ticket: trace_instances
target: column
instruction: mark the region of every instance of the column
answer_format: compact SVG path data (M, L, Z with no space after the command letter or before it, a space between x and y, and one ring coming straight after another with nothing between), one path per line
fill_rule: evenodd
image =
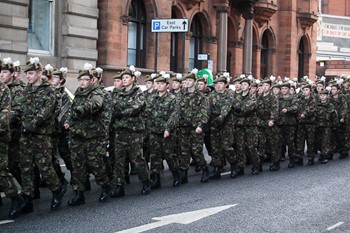
M244 44L243 65L243 73L248 74L248 73L252 73L252 54L253 26L253 22L254 7L254 3L248 3L244 9L243 16L245 20L244 37Z
M228 6L219 6L218 5L217 10L219 14L218 37L217 59L217 69L218 73L222 73L228 71L226 70L227 66L227 39L228 19L228 13L230 9Z

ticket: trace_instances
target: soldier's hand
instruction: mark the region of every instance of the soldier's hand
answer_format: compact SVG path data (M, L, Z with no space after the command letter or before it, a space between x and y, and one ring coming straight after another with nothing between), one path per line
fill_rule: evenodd
M202 132L202 128L201 127L197 127L195 131L197 134L203 133Z
M302 113L300 116L301 119L304 119L305 117L304 113L303 115Z
M269 121L268 122L268 126L270 127L274 126L274 122L271 120Z
M64 126L65 129L69 129L69 124L65 123Z
M283 109L282 110L283 113L287 113L289 111L285 108Z
M170 132L166 130L167 131L165 131L163 136L165 137L163 138L166 138L170 136Z
M345 121L344 117L343 119L342 117L340 120L340 123L344 123Z

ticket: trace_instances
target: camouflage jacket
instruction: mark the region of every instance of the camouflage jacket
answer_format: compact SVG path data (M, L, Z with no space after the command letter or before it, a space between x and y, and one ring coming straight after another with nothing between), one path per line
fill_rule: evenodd
M195 128L199 127L203 128L208 121L209 119L209 111L207 98L198 90L196 88L194 92L189 92L187 89L180 97L179 103L180 107L180 127L190 127Z
M331 102L334 106L338 114L338 122L341 118L345 118L343 119L347 120L348 107L346 98L345 97L343 94L339 94L338 98L330 97L330 104Z
M296 115L298 107L298 102L295 96L290 95L287 97L283 97L282 95L278 98L279 116L279 120L277 121L278 125L288 125L292 126L293 125L297 125ZM285 113L282 112L282 109L287 109L287 112Z
M324 103L320 102L322 101L317 101L316 114L316 126L319 127L337 127L339 124L338 115L336 110L333 104L328 100Z
M208 86L205 90L201 91L204 96L208 98L209 98L212 92L212 91Z
M123 87L120 92L115 93L113 100L113 120L112 125L113 123L114 130L118 130L123 129L130 130L136 132L145 132L145 127L144 120L142 116L142 112L144 111L145 107L145 99L143 94L141 90L138 86L135 86L127 92ZM116 110L120 111L122 115L121 117L116 116Z
M102 90L96 85L91 85L86 89L78 88L75 93L75 97L71 106L68 117L66 122L69 126L72 136L76 136L86 138L99 138L104 139L105 135L105 130L103 122L103 109L104 99ZM79 108L81 110L80 117L77 111Z
M313 95L311 95L307 98L303 97L305 96L300 96L298 100L298 106L297 115L297 119L299 124L314 124L315 122L316 102L316 101ZM304 114L305 116L305 118L301 118L300 115L301 115Z
M153 99L151 100L150 104L146 106L146 115L148 120L147 124L147 130L152 133L159 134L163 134L165 130L172 132L178 126L179 106L177 102L177 98L169 92L166 92L163 96L155 95Z
M45 135L51 135L55 130L55 123L54 121L56 105L56 94L54 89L50 83L46 80L42 79L41 85L37 86L33 86L29 84L24 88L23 95L23 99L21 102L23 108L21 120L23 129L29 125L33 126L36 134Z
M21 102L23 99L23 88L20 82L20 80L15 77L13 77L13 82L7 85L10 90L11 95L12 99L11 106L10 123L11 135L12 139L18 139L20 138L21 128L21 124L22 106Z
M276 125L278 118L279 114L278 111L278 107L277 98L271 93L268 94L264 96L264 94L258 96L257 98L256 111L258 119L258 125L262 127L268 127L268 123L271 119Z
M57 90L60 92L60 101L59 101L61 108L60 107L60 112L58 116L58 121L61 127L62 126L63 126L67 119L69 110L71 108L72 102L73 100L71 99L66 91L66 88L63 86L59 86L61 87Z
M235 122L236 125L241 126L247 125L248 126L257 126L258 122L257 116L256 113L256 97L251 95L248 92L248 94L244 96L241 94L237 94L236 98L240 103L240 107L241 105L240 111L236 117Z
M111 126L112 112L113 104L111 94L106 90L105 90L103 85L101 84L102 85L98 85L98 87L103 93L104 100L103 101L103 113L102 111L103 122L106 138L106 140L109 136L110 124Z
M233 106L233 96L231 92L230 93L227 89L222 93L218 93L220 92L214 91L212 92L209 98L209 106L210 118L209 123L210 127L214 130L221 127L226 124L232 124L233 120L233 116L232 112Z
M9 88L4 84L5 83L0 82L0 141L3 142L11 142L10 121L11 101L11 97Z

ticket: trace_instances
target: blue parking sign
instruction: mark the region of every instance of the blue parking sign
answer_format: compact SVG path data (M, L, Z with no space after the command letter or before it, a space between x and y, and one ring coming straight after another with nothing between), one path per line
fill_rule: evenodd
M160 29L161 23L159 22L161 21L153 21L153 26L152 27L153 31L161 30Z

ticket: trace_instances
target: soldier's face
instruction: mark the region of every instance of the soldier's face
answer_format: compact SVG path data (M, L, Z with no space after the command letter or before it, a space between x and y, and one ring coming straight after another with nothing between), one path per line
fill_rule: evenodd
M198 82L198 88L200 91L204 91L206 88L206 84L203 82Z
M320 95L320 99L323 103L324 102L328 99L328 95L326 94L322 94Z
M168 88L168 83L164 82L157 82L157 90L161 93L166 92Z
M127 87L133 84L134 80L134 76L133 78L132 76L128 74L124 74L122 77L123 86Z
M251 94L255 94L257 91L257 87L255 86L250 88L250 92Z
M118 90L122 88L123 87L123 83L121 79L115 79L114 82L114 87Z
M349 87L349 81L344 81L342 84L344 89L348 89Z
M172 85L172 89L174 90L178 90L180 88L181 84L180 82L174 81L173 81L171 85Z
M189 79L186 79L187 88L192 88L195 84L195 80L191 78L187 78Z
M58 86L60 83L60 77L56 75L53 75L52 78L49 79L49 82L54 86Z
M324 87L324 85L322 84L317 84L316 87L317 92L320 92Z
M12 78L14 74L12 71L12 73L8 70L1 70L0 77L0 81L1 81L6 84L7 84L12 81Z
M226 83L224 82L219 82L215 83L215 88L217 92L223 92L226 88Z
M37 83L38 82L39 82L41 75L42 77L42 72L40 71L29 71L26 73L26 77L28 81L28 83L33 85Z
M270 87L271 87L269 83L263 83L262 85L263 91L264 93L268 93L270 91Z
M303 95L306 96L310 96L311 92L311 89L309 88L305 88L301 89L303 90Z
M282 86L281 91L283 95L288 95L289 93L289 88L287 87L283 87Z
M15 72L14 76L19 79L23 78L22 77L22 73L20 72Z
M333 86L332 85L331 92L333 96L338 95L339 91L337 87Z
M241 86L241 90L244 91L248 91L250 86L249 83L245 82L244 82L240 84Z
M279 95L280 91L280 88L278 88L274 87L273 90L272 90L274 95Z
M93 79L86 75L87 76L83 76L79 78L80 87L83 89L87 89L91 84L92 86L93 81L92 81Z
M290 88L289 93L292 95L296 94L295 93L295 89L294 88Z
M149 90L153 88L154 86L152 81L147 81L146 84L146 89Z
M241 85L239 82L235 82L234 84L235 88L235 90L239 92L240 91L242 90Z

